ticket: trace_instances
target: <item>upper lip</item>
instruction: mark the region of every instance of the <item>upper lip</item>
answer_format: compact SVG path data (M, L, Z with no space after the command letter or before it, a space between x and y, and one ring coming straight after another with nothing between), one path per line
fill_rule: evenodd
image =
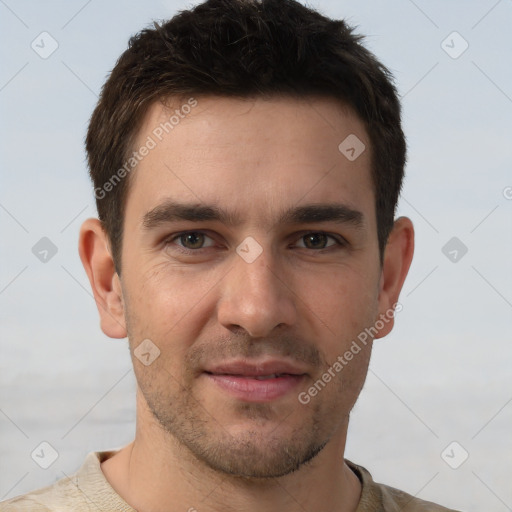
M278 360L250 361L236 360L212 365L205 369L206 373L232 375L237 375L250 377L265 376L275 374L279 374L302 375L306 373L304 369L288 361Z

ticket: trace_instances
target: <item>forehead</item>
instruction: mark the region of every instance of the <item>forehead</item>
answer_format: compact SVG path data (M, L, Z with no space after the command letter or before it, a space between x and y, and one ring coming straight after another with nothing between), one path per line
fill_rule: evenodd
M196 97L169 102L165 105L156 101L150 108L138 133L134 149L140 153L143 146L151 147L139 161L131 177L126 211L135 209L143 213L169 197L194 203L217 204L224 208L229 207L240 216L263 222L279 215L284 208L301 202L314 203L340 202L359 209L372 210L374 199L370 168L371 157L368 137L363 123L350 108L333 99L277 97L269 99L238 99L218 97Z

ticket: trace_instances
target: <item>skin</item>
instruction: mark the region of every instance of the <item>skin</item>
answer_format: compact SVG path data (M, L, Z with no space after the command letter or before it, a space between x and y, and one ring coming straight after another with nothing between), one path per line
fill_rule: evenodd
M115 272L108 240L97 219L85 220L80 233L80 254L97 302L103 333L116 339L128 336L137 382L137 424L135 440L101 465L106 478L125 501L141 512L197 509L201 511L304 511L325 510L355 511L362 485L343 460L349 416L366 378L371 349L370 341L307 405L297 399L299 391L307 391L366 328L371 326L396 303L413 255L413 226L408 218L397 219L387 244L382 267L379 258L370 144L363 123L351 109L330 98L233 99L201 96L196 107L140 162L131 177L125 212L121 277ZM262 404L237 399L215 384L202 372L208 364L220 363L234 357L248 361L265 358L283 359L301 366L307 375L296 390ZM144 214L168 200L195 205L215 205L240 217L235 225L215 220L170 220L148 229L144 227ZM283 211L311 204L341 204L360 213L360 224L331 220L283 222ZM152 105L138 134L137 149L173 109L158 102ZM366 144L366 149L355 161L349 161L337 147L351 133ZM148 367L132 355L143 339L151 339L161 353ZM250 235L263 251L249 264L235 250ZM394 323L389 320L375 337L388 335ZM177 236L185 231L203 233L184 239Z

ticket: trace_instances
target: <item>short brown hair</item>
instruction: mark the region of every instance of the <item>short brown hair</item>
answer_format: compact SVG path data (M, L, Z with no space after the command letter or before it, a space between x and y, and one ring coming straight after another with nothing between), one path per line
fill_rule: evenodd
M390 72L360 43L361 39L343 20L333 20L293 0L208 0L191 9L182 11L165 23L143 30L130 39L128 48L121 56L103 87L99 101L91 117L86 140L89 168L94 187L99 217L110 240L116 270L120 273L124 212L130 176L112 183L113 175L125 165L144 116L152 102L166 98L207 95L242 97L285 95L304 97L321 95L337 99L352 107L364 122L370 139L378 237L381 259L392 226L403 177L406 154L406 143L401 127L400 105Z

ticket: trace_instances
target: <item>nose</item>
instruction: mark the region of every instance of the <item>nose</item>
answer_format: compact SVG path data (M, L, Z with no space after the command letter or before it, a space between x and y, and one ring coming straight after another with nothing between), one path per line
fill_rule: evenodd
M242 328L252 337L267 337L278 327L291 326L296 322L297 314L292 284L288 282L284 272L273 264L269 251L265 251L254 261L249 263L236 254L234 266L222 281L222 288L217 310L218 319L219 323L228 329Z

